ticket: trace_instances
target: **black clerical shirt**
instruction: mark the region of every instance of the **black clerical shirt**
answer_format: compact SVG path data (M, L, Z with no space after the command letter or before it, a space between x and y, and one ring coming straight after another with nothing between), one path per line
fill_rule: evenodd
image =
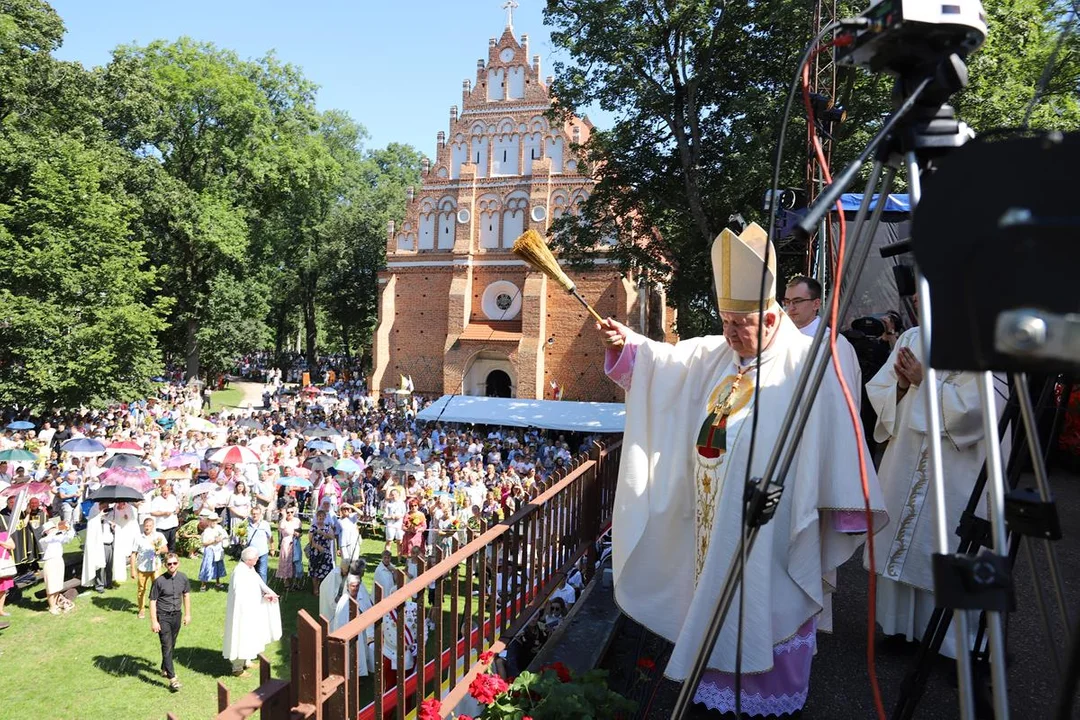
M150 594L150 600L157 602L157 611L159 615L171 613L178 613L182 611L183 594L190 594L190 587L188 579L182 572L177 571L170 577L167 572L154 580Z

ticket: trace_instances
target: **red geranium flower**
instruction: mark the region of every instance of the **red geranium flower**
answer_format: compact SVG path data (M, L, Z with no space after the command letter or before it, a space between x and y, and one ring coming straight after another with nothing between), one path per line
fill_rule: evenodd
M571 676L570 671L562 662L557 662L552 664L546 665L541 668L541 673L547 670L551 670L555 672L561 682L566 683L571 681Z
M648 657L640 657L637 662L637 667L643 670L648 671L654 670L656 666L654 661Z
M441 708L441 703L439 699L432 698L424 701L421 703L418 714L418 720L441 720L440 710Z
M495 701L496 697L509 689L509 684L502 678L496 675L486 674L479 674L471 683L469 687L469 693L479 702L485 704L490 704Z
M490 664L494 657L494 653L491 651L487 651L480 654L479 657L480 662L484 664Z

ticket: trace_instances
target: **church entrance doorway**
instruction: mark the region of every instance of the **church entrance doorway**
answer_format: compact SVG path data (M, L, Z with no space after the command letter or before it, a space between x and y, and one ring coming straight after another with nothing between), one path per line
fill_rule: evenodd
M501 370L494 370L487 374L485 385L485 395L489 397L496 397L507 398L512 397L511 378L507 373Z

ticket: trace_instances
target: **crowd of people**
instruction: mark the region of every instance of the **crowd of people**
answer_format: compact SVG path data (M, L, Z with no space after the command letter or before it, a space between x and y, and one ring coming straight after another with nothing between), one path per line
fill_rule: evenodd
M385 554L373 578L387 594L398 586L393 567L415 577L419 560L464 544L467 534L512 515L550 474L563 468L594 438L522 428L425 423L415 418L426 402L418 396L371 399L360 381L338 378L323 387L290 388L268 371L262 407L231 408L212 414L203 406L202 386L164 381L153 397L104 409L30 417L8 411L0 439L0 457L12 458L0 463L0 570L6 555L12 571L0 581L0 614L8 594L44 581L48 612L59 615L75 610L79 592L102 592L134 579L135 612L162 636L163 671L174 688L180 687L170 657L192 592L208 592L241 582L248 595L272 602L279 592L311 589L327 618L341 617L340 602L348 597L371 597L375 586L360 588L365 572L360 547L362 537L381 540ZM198 575L188 581L172 558L200 557ZM251 644L226 627L225 656ZM65 560L65 546L81 536L81 566ZM243 676L254 653L232 658L234 673ZM229 611L227 624L246 624L249 613ZM134 493L111 501L98 497L105 490Z

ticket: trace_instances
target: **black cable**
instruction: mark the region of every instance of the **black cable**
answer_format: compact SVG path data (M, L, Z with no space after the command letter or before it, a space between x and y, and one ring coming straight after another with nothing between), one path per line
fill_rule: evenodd
M803 68L809 61L823 37L847 23L843 21L831 23L819 31L803 51L790 86L777 141L769 206L768 235L759 289L757 343L754 366L756 374L754 389L748 459L743 486L748 487L752 477L752 466L758 430L759 404L761 385L761 362L768 269L774 234L784 144L792 108L800 85ZM745 582L740 579L734 687L736 717L741 717L742 642L744 625ZM746 565L746 541L747 537L746 516L747 504L744 500L741 504L740 517L739 567L738 576L743 577Z

